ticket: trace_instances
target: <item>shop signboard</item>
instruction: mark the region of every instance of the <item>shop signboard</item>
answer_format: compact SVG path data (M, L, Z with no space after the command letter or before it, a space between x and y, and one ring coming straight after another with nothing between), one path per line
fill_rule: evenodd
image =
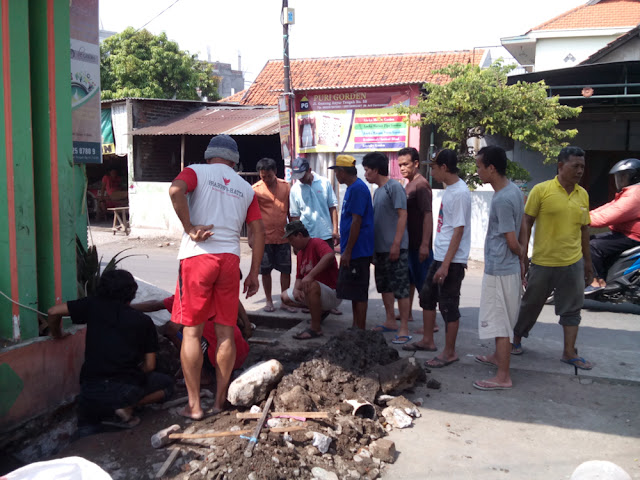
M380 89L373 91L351 91L303 92L296 95L296 141L297 151L301 153L330 152L344 152L395 151L408 145L408 131L407 116L398 114L395 108L398 104L409 105L410 90Z

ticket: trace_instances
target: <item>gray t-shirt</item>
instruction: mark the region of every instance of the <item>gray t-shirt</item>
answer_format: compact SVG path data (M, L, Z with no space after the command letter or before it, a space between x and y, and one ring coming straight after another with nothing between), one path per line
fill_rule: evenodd
M398 219L398 214L397 209L407 209L407 198L405 190L399 182L393 179L389 179L385 185L377 189L374 193L373 201L374 217L374 251L378 253L389 252L395 236ZM400 249L408 249L408 235L405 227Z
M505 233L514 232L518 239L524 210L524 201L522 191L510 181L507 186L495 193L491 202L489 220L484 249L485 263L484 273L495 276L508 275L520 273L520 264L519 257L508 248Z

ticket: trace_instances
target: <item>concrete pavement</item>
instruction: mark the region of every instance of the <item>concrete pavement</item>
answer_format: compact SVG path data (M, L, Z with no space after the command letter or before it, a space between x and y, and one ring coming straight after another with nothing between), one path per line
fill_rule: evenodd
M493 369L474 362L474 355L490 353L494 344L477 339L477 320L482 264L471 265L462 286L461 305L462 316L457 346L460 361L443 369L435 369L428 375L442 382L441 390L428 390L421 386L407 396L411 399L423 398L422 416L411 429L395 430L390 434L399 453L396 462L385 470L384 478L397 479L444 478L467 479L568 479L579 464L589 460L609 460L621 466L635 479L640 479L640 307L627 305L617 306L587 302L578 338L579 354L596 364L593 370L575 372L573 367L559 361L562 351L562 333L552 306L545 306L538 322L527 339L523 340L524 355L511 357L514 388L508 391L482 392L471 387L473 380L492 377ZM177 267L175 247L156 248L153 243L140 247L129 241L136 248L129 253L147 253L152 258L132 257L121 264L141 279L170 291L174 289ZM299 324L279 337L280 344L297 348L301 343L291 338L292 334L305 328L307 315L277 311L274 315L262 312L264 297L262 290L255 296L243 301L248 311L256 314L302 320ZM320 344L332 335L351 325L351 305L343 302L341 316L330 315L323 324L324 338L307 341L306 345ZM384 320L384 311L380 295L376 293L372 275L367 327L371 328ZM108 259L110 252L121 249L123 241L99 246L99 253ZM241 265L245 273L251 261L245 244ZM416 300L411 328L417 328L421 323ZM423 362L440 352L418 352L415 356ZM435 336L438 347L443 347L444 331L443 327ZM274 299L278 305L278 276L274 271ZM400 350L401 355L415 355ZM442 327L442 320L438 314L438 323ZM390 341L393 334L385 334Z

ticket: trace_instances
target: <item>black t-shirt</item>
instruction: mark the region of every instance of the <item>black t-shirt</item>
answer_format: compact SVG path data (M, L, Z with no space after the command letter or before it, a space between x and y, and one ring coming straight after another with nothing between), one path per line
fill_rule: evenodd
M85 352L85 359L80 376L80 382L91 380L109 379L123 383L139 385L143 383L145 378L140 365L146 353L155 353L158 349L158 341L156 329L150 317L124 304L95 297L89 297L67 303L72 322L76 324L87 324Z

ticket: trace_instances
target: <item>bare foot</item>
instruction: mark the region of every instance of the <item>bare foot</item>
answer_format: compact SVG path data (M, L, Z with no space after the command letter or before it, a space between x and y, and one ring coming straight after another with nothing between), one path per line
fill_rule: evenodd
M273 312L276 310L273 304L271 303L267 303L265 307L264 306L264 311L267 312Z
M193 420L202 420L204 417L204 413L200 408L199 412L194 413L191 410L188 406L185 406L185 407L179 410L177 410L178 415Z

